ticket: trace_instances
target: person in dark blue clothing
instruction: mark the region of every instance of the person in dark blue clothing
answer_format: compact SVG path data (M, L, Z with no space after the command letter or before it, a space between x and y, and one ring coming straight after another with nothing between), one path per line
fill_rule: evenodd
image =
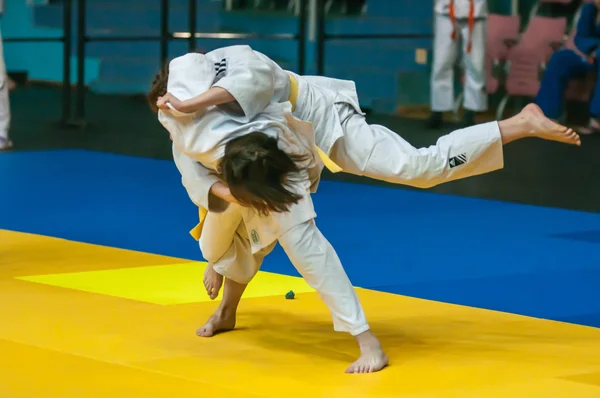
M568 83L571 79L585 76L588 72L598 71L599 65L597 60L600 49L600 22L599 18L600 0L583 5L578 23L574 42L577 49L564 49L557 52L551 57L544 74L538 94L535 100L536 104L541 108L547 117L555 120L559 118L562 110L564 93ZM589 106L590 120L587 128L582 129L581 133L600 133L600 80L598 80Z

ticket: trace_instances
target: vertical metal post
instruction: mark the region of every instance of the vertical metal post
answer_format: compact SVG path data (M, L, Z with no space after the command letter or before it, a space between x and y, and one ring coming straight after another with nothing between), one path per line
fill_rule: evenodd
M160 39L160 62L161 68L166 66L168 57L169 25L169 0L161 0L161 16Z
M316 39L317 43L317 74L323 76L325 73L325 7L325 0L317 0L316 3L317 10L316 11L317 19L317 35Z
M189 47L189 52L192 52L196 50L196 36L195 36L197 29L197 0L189 0L189 29L190 35L188 43Z
M299 13L298 18L299 20L297 45L298 51L298 74L303 75L305 72L306 43L307 35L306 31L307 25L307 13L306 0L297 0L297 5Z
M71 116L71 65L72 39L72 0L64 0L63 7L63 76L62 99L62 109L61 122L63 125L67 125Z
M77 27L78 25L77 40L77 98L75 115L77 124L83 123L85 116L85 56L86 34L86 0L78 0L78 20Z

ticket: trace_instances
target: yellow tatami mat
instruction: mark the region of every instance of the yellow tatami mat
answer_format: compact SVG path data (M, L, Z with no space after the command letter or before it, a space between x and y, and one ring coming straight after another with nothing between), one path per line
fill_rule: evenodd
M0 230L0 398L187 397L333 397L521 398L600 398L600 330L590 328L358 289L373 330L380 336L391 361L391 367L372 375L344 375L344 369L358 354L350 336L333 332L329 313L314 292L307 292L304 282L296 278L261 273L239 308L238 330L206 339L196 337L195 331L210 315L218 303L205 301L202 284L203 265L178 259ZM286 300L283 296L289 289L298 293L296 300Z
M31 276L22 277L18 279L61 287L125 298L163 305L195 303L211 301L202 287L202 283L206 262L199 263L188 262L175 264L111 270L92 271L77 273ZM313 291L302 279L265 272L260 272L244 292L244 298L275 296L282 297L291 290L297 293L305 293ZM221 292L217 300L221 297Z

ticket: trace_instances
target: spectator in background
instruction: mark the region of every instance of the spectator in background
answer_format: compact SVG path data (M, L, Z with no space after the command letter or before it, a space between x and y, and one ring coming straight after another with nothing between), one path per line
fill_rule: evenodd
M563 49L553 54L544 73L538 94L535 101L549 118L556 120L560 117L562 110L564 93L568 83L573 78L582 77L591 72L597 71L598 65L597 61L600 41L600 25L599 16L600 0L595 1L584 5L578 22L574 41L576 49ZM590 119L588 126L579 131L584 134L600 133L600 101L599 80L596 85L589 107Z
M0 32L0 151L8 149L12 147L12 143L8 136L8 132L10 120L10 111L8 93L9 87L15 84L8 78L4 61L2 43L2 38ZM4 0L0 0L0 17L4 12Z
M432 113L428 123L430 128L437 128L441 126L444 112L453 110L454 98L454 66L457 58L459 38L462 38L462 50L465 67L464 98L464 125L475 125L475 112L481 112L487 110L487 93L485 89L485 48L487 32L487 20L488 8L486 0L436 0L434 12L434 31L433 64L431 76L431 107Z

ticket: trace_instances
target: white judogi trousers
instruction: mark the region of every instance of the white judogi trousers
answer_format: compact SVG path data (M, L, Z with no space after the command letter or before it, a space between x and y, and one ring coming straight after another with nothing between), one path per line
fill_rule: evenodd
M446 182L495 171L503 168L503 146L498 121L491 122L460 129L439 138L436 144L425 148L416 148L394 132L381 125L369 125L363 115L357 114L352 106L342 103L337 105L344 134L333 146L330 158L346 172L379 180L422 188L429 188Z
M296 76L299 82L299 93L294 114L298 119L312 121L315 131L316 142L344 172L389 182L423 188L429 188L442 183L490 172L503 168L503 147L498 122L485 123L458 130L439 138L436 144L426 148L416 148L390 129L380 125L369 125L363 113L357 109L357 99L350 95L341 95L325 85L330 81Z
M452 40L453 24L451 18L447 15L435 13L433 63L431 77L431 107L433 112L445 112L453 110L454 98L454 67L458 53L459 37L462 41L462 50L465 67L464 98L464 109L478 112L487 110L487 102L488 98L485 86L485 49L487 34L487 22L485 18L475 20L471 36L472 44L471 53L467 53L467 49L469 33L468 19L459 19L455 20L456 40Z
M10 108L9 101L8 82L8 78L4 60L2 40L1 31L0 34L0 138L8 138L8 132L10 121Z
M353 337L370 329L357 295L334 249L316 226L314 218L292 228L280 236L278 241L297 270L311 287L315 289L332 314L334 331L350 333ZM276 242L253 254L248 234L243 221L241 206L231 204L224 213L208 213L200 241L200 246L203 256L213 267L216 272L231 280L243 284L249 283L258 271L264 259L273 249Z

